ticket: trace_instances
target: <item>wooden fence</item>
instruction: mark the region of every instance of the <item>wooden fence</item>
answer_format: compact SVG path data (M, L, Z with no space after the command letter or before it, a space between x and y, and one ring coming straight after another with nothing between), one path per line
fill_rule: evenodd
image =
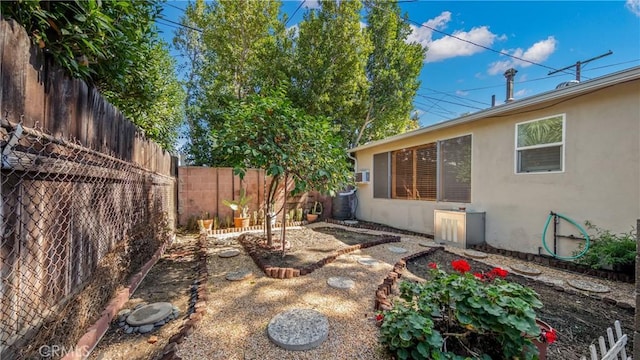
M98 92L81 81L68 78L45 59L39 49L31 45L25 30L14 22L0 20L0 148L2 155L0 180L0 359L36 358L39 345L70 346L96 317L127 274L146 261L167 235L164 229L175 227L177 194L177 159L149 140L113 106L103 99Z
M67 78L63 71L54 67L36 47L32 46L25 30L13 20L0 20L0 45L1 73L0 112L2 119L15 123L21 123L25 127L41 129L58 139L68 140L101 153L112 155L122 160L136 164L145 169L165 175L175 176L177 160L155 143L145 138L142 131L129 121L112 105L103 99L96 89L89 86L81 80Z

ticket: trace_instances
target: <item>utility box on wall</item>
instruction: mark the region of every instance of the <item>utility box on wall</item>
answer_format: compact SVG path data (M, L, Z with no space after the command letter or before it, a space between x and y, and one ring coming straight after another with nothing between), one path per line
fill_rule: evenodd
M461 210L434 210L434 242L463 248L467 248L471 245L478 245L485 242L485 212L469 212Z

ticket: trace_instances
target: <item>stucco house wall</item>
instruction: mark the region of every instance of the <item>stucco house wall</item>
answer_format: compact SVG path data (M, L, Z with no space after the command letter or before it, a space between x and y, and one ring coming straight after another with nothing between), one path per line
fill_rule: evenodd
M486 211L485 238L488 244L501 248L538 254L544 225L550 211L561 213L582 224L586 219L600 227L617 232L628 232L640 216L640 74L640 68L636 68L634 79L570 97L553 97L548 101L525 107L509 104L511 110L496 113L454 126L437 128L432 131L421 129L414 131L415 135L405 134L395 141L386 140L354 149L353 154L357 159L357 170L370 170L373 178L373 155L401 149L468 134L472 134L471 203L463 203L373 198L373 183L359 184L357 193L358 199L357 218L433 235L433 214L435 209L455 209L466 206L467 211ZM516 156L515 133L517 123L563 114L565 119L564 166L563 172L545 173L515 173ZM561 240L558 244L558 255L570 255L577 245L577 240ZM580 235L578 230L562 222L558 233ZM550 230L547 236L550 246L554 240Z

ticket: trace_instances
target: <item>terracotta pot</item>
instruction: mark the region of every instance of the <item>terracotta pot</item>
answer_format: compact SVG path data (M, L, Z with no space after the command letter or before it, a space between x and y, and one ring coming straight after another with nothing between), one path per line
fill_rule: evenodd
M234 226L237 228L244 228L249 227L250 223L250 218L248 217L246 218L234 218Z
M310 213L306 215L307 219L307 221L311 223L317 220L318 216L318 214L312 214Z
M214 221L213 219L208 219L204 220L198 220L198 224L200 225L201 231L208 231L212 230L212 225Z
M532 340L533 343L537 348L539 352L539 360L546 360L547 350L549 344L544 341L542 341L538 338L536 338ZM536 322L542 331L549 331L553 328L550 325L543 321L536 319Z

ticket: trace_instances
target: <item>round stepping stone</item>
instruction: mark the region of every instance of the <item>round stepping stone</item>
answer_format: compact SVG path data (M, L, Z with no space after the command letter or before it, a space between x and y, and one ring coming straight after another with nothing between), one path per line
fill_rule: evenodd
M535 268L527 266L523 264L515 264L511 266L510 266L513 271L517 273L524 274L524 275L537 276L543 273L539 270Z
M359 263L366 266L374 266L378 264L378 262L376 259L370 258L361 258L357 260L358 262Z
M231 250L226 250L219 253L218 254L219 257L224 258L230 258L236 256L240 254L240 251L237 249L229 249Z
M387 249L392 252L398 254L406 253L407 251L407 249L400 247L394 246L391 246L387 247Z
M246 269L240 269L242 270L231 271L226 274L225 278L230 281L241 281L249 278L253 276L252 272Z
M318 346L327 339L328 335L329 327L328 319L323 314L311 309L293 309L276 315L268 324L267 333L270 340L277 345L288 350L307 350L312 349Z
M482 259L487 258L488 256L487 254L479 251L473 250L465 250L464 253L466 255L473 258Z
M354 281L348 278L344 277L331 277L327 279L327 284L332 287L340 289L351 289L355 285Z
M165 302L159 302L143 306L135 310L126 318L126 322L131 326L139 326L151 324L153 329L153 324L168 317L172 313L173 309L172 304Z
M610 288L606 286L592 282L583 280L568 280L567 283L571 286L577 289L591 292L600 293L605 293L610 291Z

